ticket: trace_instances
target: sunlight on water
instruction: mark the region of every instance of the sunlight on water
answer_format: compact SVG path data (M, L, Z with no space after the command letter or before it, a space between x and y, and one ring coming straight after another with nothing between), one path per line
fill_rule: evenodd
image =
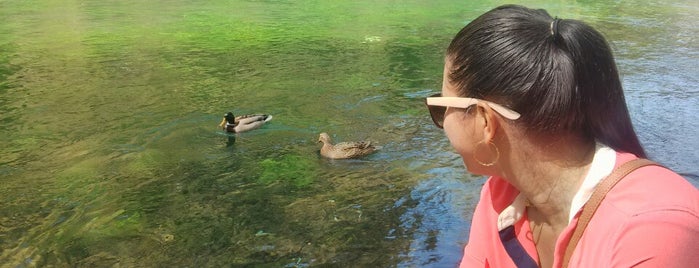
M298 267L351 264L362 267L448 267L457 264L468 237L471 215L484 180L468 174L441 131L433 126L423 105L423 98L440 90L443 52L453 35L471 19L498 4L460 1L359 2L211 1L204 3L182 1L152 2L120 1L4 1L0 8L0 131L0 262L11 267L55 266L59 267L248 266ZM698 6L692 2L678 3L655 2L640 6L624 3L562 1L531 6L547 8L552 15L586 20L605 33L614 46L634 123L649 154L699 186L697 121L699 103L695 63L699 57L696 46ZM345 161L320 158L318 133L327 131L335 141L371 140L383 148L368 157ZM225 112L270 114L275 118L254 133L226 134L216 127Z

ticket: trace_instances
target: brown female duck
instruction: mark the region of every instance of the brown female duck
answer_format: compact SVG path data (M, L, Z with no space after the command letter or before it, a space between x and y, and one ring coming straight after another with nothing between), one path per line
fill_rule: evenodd
M377 148L369 141L365 141L343 142L333 145L329 135L326 133L321 133L318 142L324 143L319 153L324 157L332 159L340 159L355 158L364 156L373 153Z

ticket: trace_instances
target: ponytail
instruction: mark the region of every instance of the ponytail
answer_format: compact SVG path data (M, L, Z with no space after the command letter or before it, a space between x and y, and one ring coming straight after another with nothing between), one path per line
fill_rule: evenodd
M647 157L634 130L626 104L622 86L610 47L602 35L594 29L581 21L571 20L563 21L560 46L571 56L576 76L575 80L578 88L583 94L583 112L586 116L586 130L597 140L617 150L632 153L639 157Z

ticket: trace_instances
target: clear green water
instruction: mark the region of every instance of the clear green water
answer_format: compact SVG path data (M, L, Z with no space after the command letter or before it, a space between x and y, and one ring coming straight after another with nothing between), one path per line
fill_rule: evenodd
M462 246L468 239L468 224L483 178L469 176L441 132L432 126L421 99L440 88L443 51L452 36L469 20L504 1L180 1L0 1L0 237L0 267L68 266L101 267L205 267L238 266L299 267L329 264L365 267L453 266L459 260ZM554 16L586 20L605 33L613 44L625 84L631 113L643 142L652 157L680 172L699 186L699 137L698 23L699 5L691 1L555 1L534 1L528 6L545 8ZM384 146L380 152L360 160L332 161L319 158L317 139L319 132L328 132L338 141L370 139ZM225 112L274 114L274 119L260 130L231 137L215 128Z

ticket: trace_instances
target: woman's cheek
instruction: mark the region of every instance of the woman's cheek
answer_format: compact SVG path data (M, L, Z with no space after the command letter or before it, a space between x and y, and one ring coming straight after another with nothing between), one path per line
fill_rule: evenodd
M475 162L473 155L474 151L474 146L477 142L473 140L474 133L467 133L466 127L455 122L450 121L449 117L445 122L444 130L449 140L451 145L454 149L461 157L465 167L470 172L476 174L483 174L482 166Z
M462 156L470 154L469 151L468 140L466 134L464 130L461 126L453 124L448 124L445 121L445 128L446 135L455 151Z

